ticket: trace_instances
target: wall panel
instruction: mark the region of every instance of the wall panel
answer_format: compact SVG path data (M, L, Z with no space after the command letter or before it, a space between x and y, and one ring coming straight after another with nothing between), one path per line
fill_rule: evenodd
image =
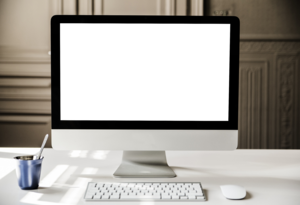
M50 134L51 126L51 99L50 88L51 90L50 58L49 54L50 48L50 20L51 16L62 12L63 5L61 0L46 0L42 1L36 0L28 0L24 1L12 0L1 0L0 3L0 131L1 135L0 140L0 146L9 146L13 147L24 146L40 146L42 140L46 133ZM49 139L47 145L49 147L51 143Z
M49 116L15 115L3 115L3 113L0 117L0 127L1 133L0 142L0 146L13 147L40 147L43 141L45 135L51 128L51 117ZM51 147L51 135L46 144L47 147ZM36 153L31 153L34 154Z
M239 133L239 148L280 148L285 149L296 148L300 148L299 141L300 132L299 131L299 118L300 114L299 109L299 82L300 78L299 74L300 46L300 42L296 41L241 41L240 46L241 57L240 60L240 84ZM260 63L258 59L262 59Z
M278 139L278 142L281 148L299 148L299 128L300 122L298 117L299 115L299 68L300 70L299 63L300 60L299 55L292 54L288 55L284 54L282 55L277 55L277 70L278 90L279 90L277 98L279 99L278 108L279 114L278 112L279 117L277 129L280 134L281 138Z
M239 147L249 146L249 148L266 148L267 146L268 137L266 128L268 121L267 115L268 93L268 75L269 65L268 61L264 60L241 60L240 65L240 78L239 101L240 106L239 109Z
M239 148L286 148L300 149L300 98L299 80L300 76L300 36L298 22L299 12L296 12L299 4L298 0L268 0L264 1L254 0L246 0L242 2L235 0L204 0L205 15L237 15L241 20L239 114ZM50 130L51 102L50 89L51 85L50 60L48 53L50 49L50 17L55 14L111 14L198 15L202 15L202 0L196 0L107 0L80 0L78 6L76 0L28 0L24 1L14 0L0 0L0 130L1 134L0 146L39 146L40 142L36 141Z
M57 14L70 15L99 15L104 14L147 15L186 15L186 0L78 0L28 0L24 1L16 0L1 0L0 3L0 131L1 135L0 140L0 146L40 146L41 142L39 140L45 133L49 133L51 128L51 95L50 91L51 87L50 56L49 57L50 45L50 20L52 16ZM192 15L198 15L202 14L202 0L192 0L192 4L189 9ZM46 145L50 147L50 139Z

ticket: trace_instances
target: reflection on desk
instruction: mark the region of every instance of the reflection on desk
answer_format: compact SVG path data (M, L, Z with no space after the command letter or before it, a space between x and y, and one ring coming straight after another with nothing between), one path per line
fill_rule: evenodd
M166 151L169 165L173 168L178 177L174 178L160 179L127 179L113 178L112 174L120 164L122 155L122 151L84 151L80 150L66 151L59 151L51 149L45 149L43 155L45 158L42 167L40 186L38 190L22 190L18 187L13 157L17 155L35 154L40 148L0 148L0 161L1 165L0 174L0 204L35 204L47 205L86 204L83 195L88 182L92 181L99 182L152 182L156 181L165 182L201 182L208 201L200 203L217 204L290 204L299 204L300 200L300 150L247 150L225 151L182 152L176 151ZM240 185L246 188L247 192L247 196L244 200L232 201L225 198L222 194L219 186L223 184L233 184ZM130 202L130 204L144 204L152 205L157 202ZM173 202L160 202L158 203L171 204ZM101 204L112 204L109 202L101 202ZM179 204L186 204L186 202L176 202Z

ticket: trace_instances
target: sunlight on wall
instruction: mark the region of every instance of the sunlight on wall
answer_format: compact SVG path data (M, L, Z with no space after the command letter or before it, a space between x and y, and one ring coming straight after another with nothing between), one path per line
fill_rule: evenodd
M0 171L0 181L3 178L7 175L14 170L15 170L16 166L16 161L14 159L0 158L0 162L1 166ZM4 165L6 166L3 166Z
M70 165L57 165L47 176L43 178L44 179L40 182L39 186L44 187L50 187L66 170L69 166Z
M95 151L95 152L91 154L92 158L99 160L103 160L106 159L109 152L110 151Z
M73 187L75 188L70 188L60 201L60 203L73 204L77 204L80 199L82 199L88 182L92 181L92 179L90 178L79 178L74 182ZM96 174L98 170L99 169L95 168L88 167L83 170L81 174Z

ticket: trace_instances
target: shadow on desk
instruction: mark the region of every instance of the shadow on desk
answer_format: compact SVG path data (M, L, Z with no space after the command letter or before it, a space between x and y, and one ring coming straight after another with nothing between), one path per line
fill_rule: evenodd
M84 178L91 178L95 180L106 180L104 181L115 179L117 179L112 176L113 175L108 175L92 174L77 174L72 175L72 177L79 178L79 177Z
M248 192L246 192L246 198L245 196L244 200L251 199L252 197L252 195Z
M208 194L208 190L206 189L202 189L204 195L207 201L209 200Z
M252 198L252 195L248 192L246 192L246 197L243 199L227 199L230 200L235 201L248 200Z
M51 194L49 195L54 194L61 193L63 189L64 191L64 188L66 192L69 188L70 187L66 186L64 187L39 187L38 189L34 190L25 190L28 192L32 192L46 194Z

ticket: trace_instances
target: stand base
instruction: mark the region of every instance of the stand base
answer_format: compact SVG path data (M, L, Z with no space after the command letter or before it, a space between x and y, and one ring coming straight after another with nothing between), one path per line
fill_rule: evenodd
M113 175L118 178L172 178L177 176L172 169L168 165L166 159L165 151L123 151L123 159L121 164L118 168Z

